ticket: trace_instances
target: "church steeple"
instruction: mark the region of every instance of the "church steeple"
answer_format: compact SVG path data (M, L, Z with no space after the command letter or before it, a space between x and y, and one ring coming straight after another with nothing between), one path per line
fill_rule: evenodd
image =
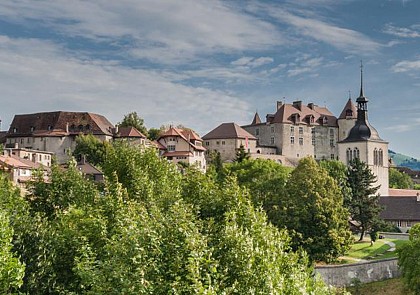
M357 119L355 124L353 128L351 129L347 138L343 140L343 142L354 141L381 140L375 128L372 127L368 121L368 110L367 106L368 100L364 95L363 82L363 65L361 61L360 72L360 96L356 99L357 105Z
M261 120L259 116L257 110L255 114L252 122L251 125L261 124Z

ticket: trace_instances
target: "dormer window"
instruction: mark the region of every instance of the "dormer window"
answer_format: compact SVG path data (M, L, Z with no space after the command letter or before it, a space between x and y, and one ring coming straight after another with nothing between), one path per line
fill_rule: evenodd
M300 115L297 113L293 114L292 115L292 121L294 124L298 124L300 121Z
M83 131L83 125L79 125L78 128L79 131Z
M351 109L347 109L346 112L346 117L353 117L353 111Z
M30 132L34 132L35 128L36 127L32 126L30 128Z
M53 126L52 125L48 125L48 129L49 131L53 129Z
M70 127L70 130L73 131L74 131L76 127L75 126L73 123Z
M88 123L85 127L86 130L90 130L90 125Z
M17 129L18 130L15 126L13 129L13 133L17 133Z

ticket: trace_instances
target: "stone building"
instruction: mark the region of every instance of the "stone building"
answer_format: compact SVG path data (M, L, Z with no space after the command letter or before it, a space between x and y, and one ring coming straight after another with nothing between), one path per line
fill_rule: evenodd
M206 150L202 144L203 140L193 131L189 129L183 129L171 127L168 130L161 134L157 140L159 147L161 156L166 158L170 161L174 163L182 162L191 165L204 172L206 171L206 161L204 153Z
M76 145L76 137L80 134L91 134L102 141L112 140L114 127L104 116L86 112L68 112L58 111L56 112L48 112L29 114L15 115L6 136L6 147L22 148L35 150L46 151L54 153L58 163L63 163L67 161L74 150Z

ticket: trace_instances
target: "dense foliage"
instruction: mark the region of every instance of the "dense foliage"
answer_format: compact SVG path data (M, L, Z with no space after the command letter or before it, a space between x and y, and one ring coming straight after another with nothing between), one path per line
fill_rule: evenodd
M133 127L135 128L143 134L143 135L148 136L148 131L144 124L144 119L140 117L137 113L138 112L131 112L126 115L125 115L123 119L118 125L121 127Z
M1 235L2 248L1 259L11 261L10 266L12 277L6 277L2 274L3 293L19 291L29 294L329 294L333 292L318 279L314 279L307 255L301 251L293 251L291 239L287 231L270 225L264 211L254 206L248 190L240 187L234 177L228 176L224 179L216 179L214 174L202 174L192 169L186 169L182 175L175 166L158 157L154 151L141 151L118 142L109 152L101 165L106 175L104 190L84 178L77 170L74 162L69 163L69 169L65 171L54 166L49 183L39 180L32 183L29 194L24 198L3 178L0 189L2 195L0 220L6 233ZM15 233L10 241L12 229Z
M378 202L380 197L376 193L380 186L373 186L376 180L376 176L372 172L366 163L362 162L356 157L350 164L348 172L348 182L351 189L351 196L348 205L351 217L360 224L360 240L363 240L365 232L373 228L375 228L377 223L380 222L379 215L382 209Z
M410 230L410 238L409 242L403 245L397 249L399 258L399 264L402 274L403 279L407 288L413 291L416 295L420 294L420 235L420 224L415 224Z
M394 168L390 168L389 171L389 187L391 188L404 189L412 189L414 186L413 180L411 178L408 174L401 172Z

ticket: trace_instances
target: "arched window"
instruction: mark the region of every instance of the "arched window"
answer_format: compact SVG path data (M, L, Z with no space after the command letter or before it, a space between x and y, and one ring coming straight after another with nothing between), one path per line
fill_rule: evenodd
M359 158L360 157L360 153L358 148L356 147L353 151L353 158Z
M346 152L347 164L349 164L352 160L352 152L350 148L348 148Z
M374 165L379 165L378 155L378 151L375 147L373 154L374 160Z
M378 163L379 161L378 165L383 166L383 161L384 163L383 158L383 150L381 149L379 149L379 159Z

